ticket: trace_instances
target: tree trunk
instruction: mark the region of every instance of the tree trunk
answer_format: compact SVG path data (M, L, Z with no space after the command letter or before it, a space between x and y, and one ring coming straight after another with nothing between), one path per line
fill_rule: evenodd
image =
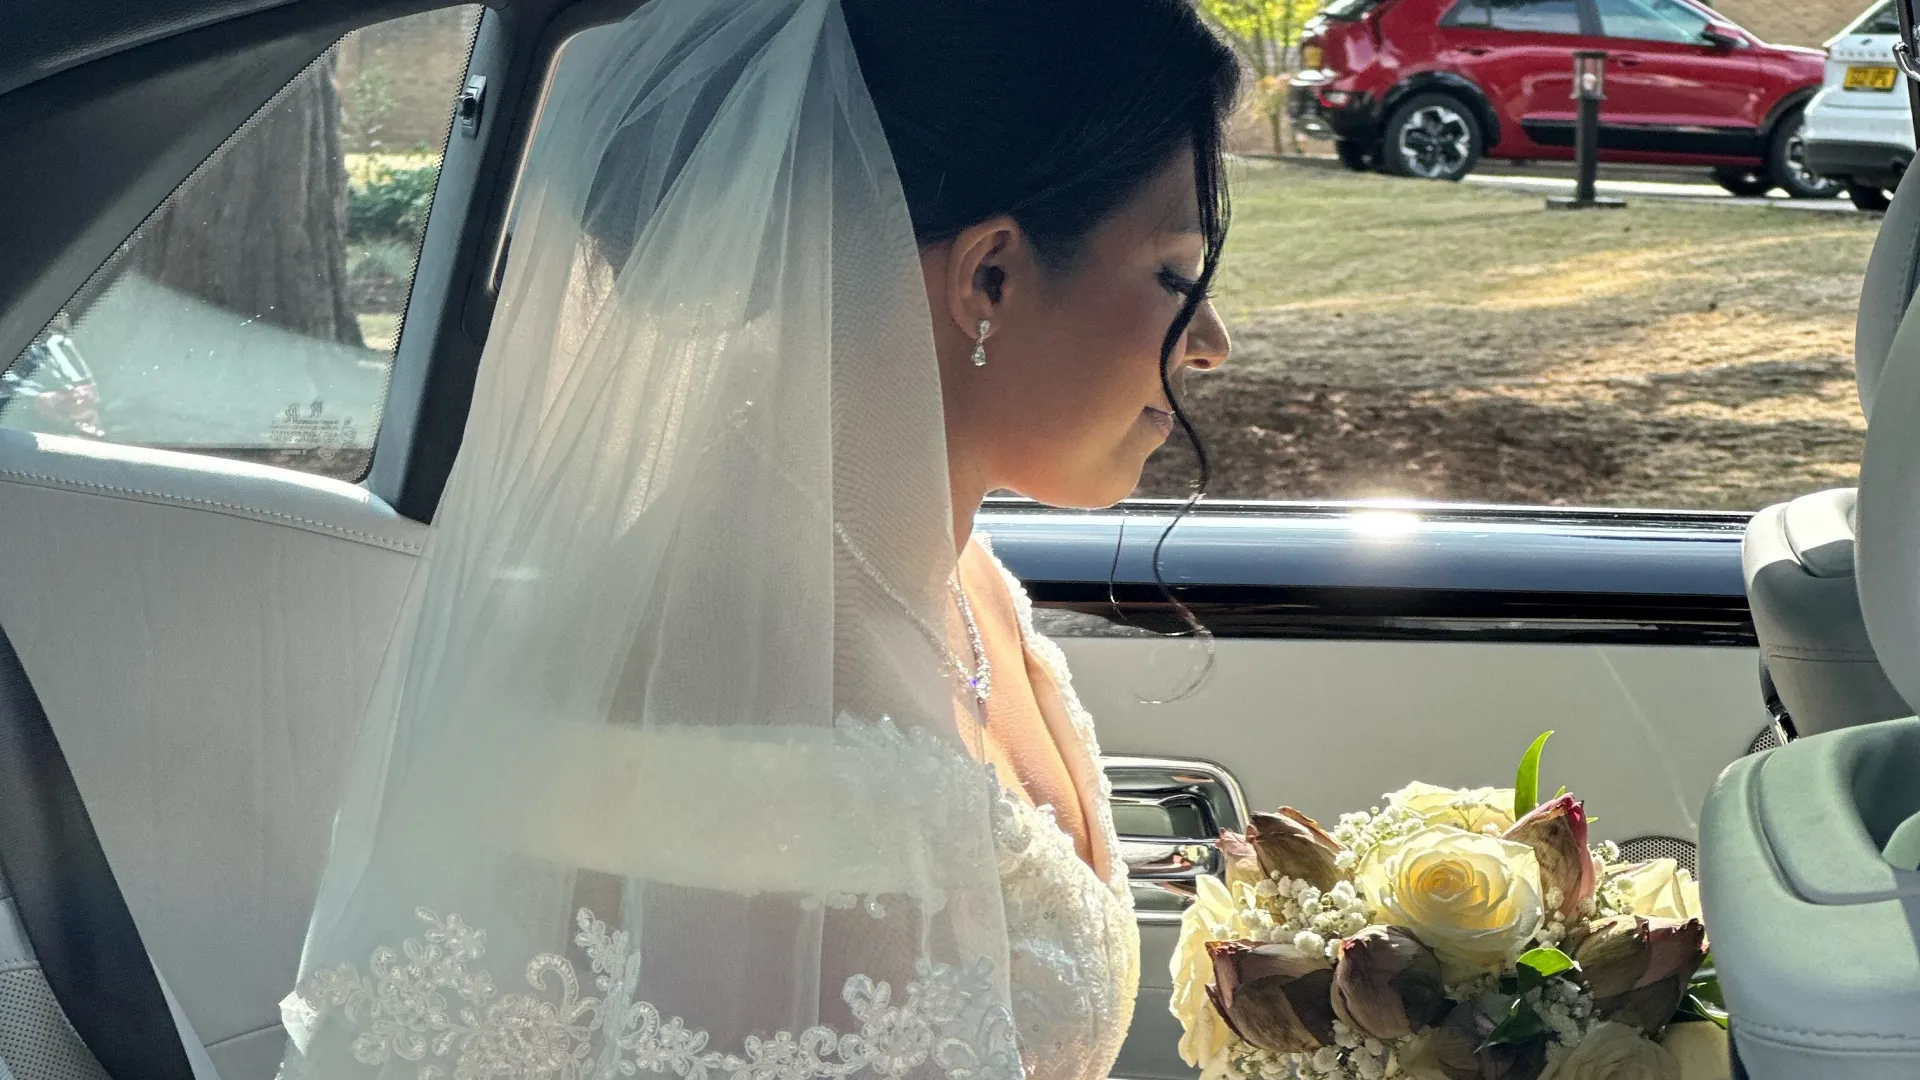
M237 313L314 337L360 346L364 343L351 303L346 268L347 175L340 129L341 107L334 77L334 58L329 54L288 87L271 106L238 134L156 214L136 239L130 268L157 282Z

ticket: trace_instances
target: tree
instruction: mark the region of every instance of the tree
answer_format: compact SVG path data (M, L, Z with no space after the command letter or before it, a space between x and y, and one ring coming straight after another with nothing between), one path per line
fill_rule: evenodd
M152 280L225 309L313 337L359 346L364 342L350 301L346 259L348 180L341 134L341 106L330 53L291 84L225 146L161 208L135 239L127 265Z
M1200 0L1200 8L1214 25L1225 34L1255 79L1254 107L1259 115L1268 122L1276 153L1283 151L1288 77L1295 69L1299 39L1307 21L1319 10L1322 0Z

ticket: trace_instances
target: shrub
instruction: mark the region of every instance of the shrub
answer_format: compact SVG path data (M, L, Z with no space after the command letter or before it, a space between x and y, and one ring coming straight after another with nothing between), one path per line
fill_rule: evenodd
M372 167L365 183L348 189L348 237L355 240L405 240L417 243L423 233L437 180L438 168L434 164L399 169L377 164Z

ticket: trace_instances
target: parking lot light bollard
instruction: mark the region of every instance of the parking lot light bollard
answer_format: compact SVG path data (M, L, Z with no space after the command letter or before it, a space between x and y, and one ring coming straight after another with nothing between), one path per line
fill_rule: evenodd
M1549 209L1617 208L1626 205L1622 200L1597 197L1596 188L1600 103L1605 97L1605 72L1608 53L1596 50L1578 50L1573 53L1573 87L1571 97L1578 103L1575 141L1578 176L1576 192L1572 198L1554 197L1548 200Z

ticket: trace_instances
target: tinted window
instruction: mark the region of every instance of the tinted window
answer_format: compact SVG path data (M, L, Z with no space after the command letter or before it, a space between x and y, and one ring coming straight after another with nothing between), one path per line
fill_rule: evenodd
M1695 44L1704 42L1703 33L1711 21L1697 10L1673 0L1595 0L1604 34L1610 37L1678 43Z
M1488 0L1490 11L1490 24L1494 29L1517 31L1569 34L1579 34L1581 29L1577 0Z
M281 91L168 198L17 360L0 386L0 426L253 460L357 481L369 464L427 213L480 10L478 5L431 11L364 28L348 36Z
M1897 9L1889 2L1876 9L1853 31L1858 34L1875 35L1897 35L1900 31Z
M1486 27L1490 25L1490 17L1489 0L1460 0L1441 20L1442 27Z

